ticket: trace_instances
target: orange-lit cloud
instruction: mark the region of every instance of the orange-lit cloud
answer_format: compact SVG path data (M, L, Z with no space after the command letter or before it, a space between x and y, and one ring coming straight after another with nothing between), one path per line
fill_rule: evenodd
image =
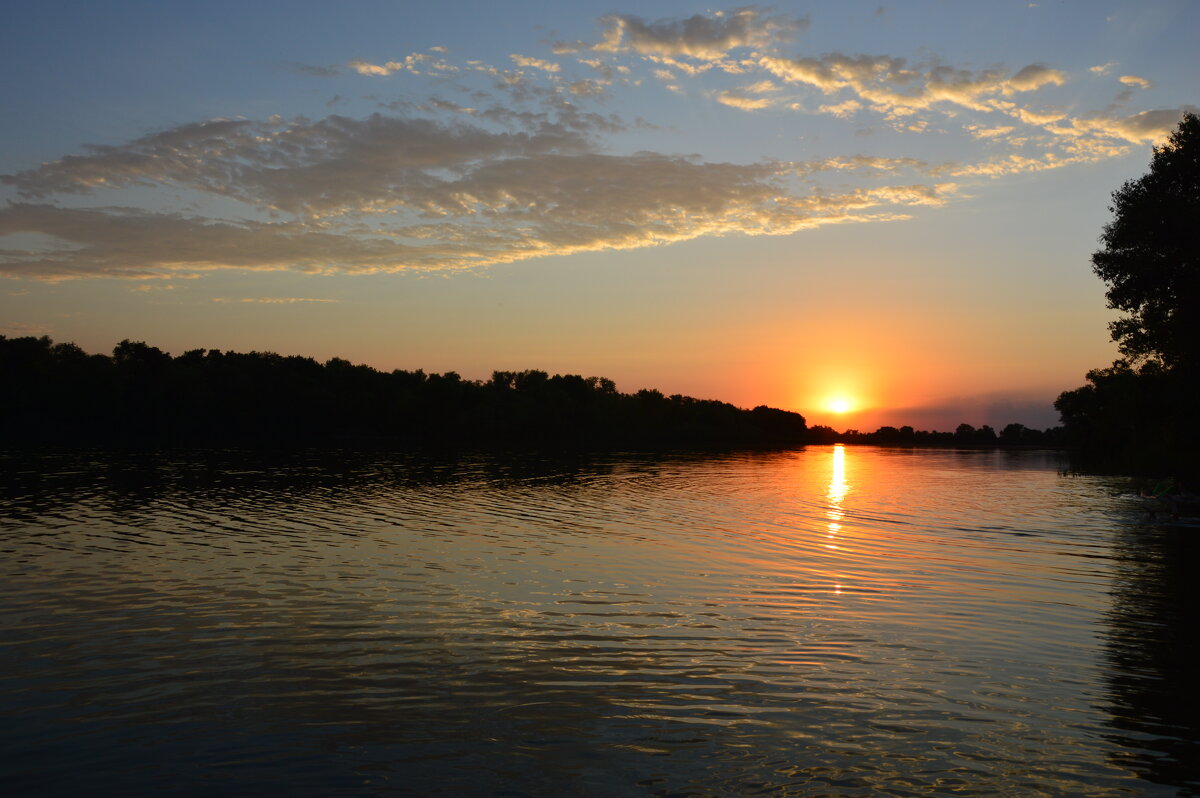
M747 111L763 109L772 106L772 100L757 96L750 96L738 91L723 91L716 95L717 101L725 105Z
M1151 88L1151 82L1143 78L1130 75L1125 75L1118 78L1119 82L1125 85L1137 88L1147 89Z
M545 60L517 54L513 54L509 57L519 66L539 69L546 72L555 73L559 72L561 68L559 64Z

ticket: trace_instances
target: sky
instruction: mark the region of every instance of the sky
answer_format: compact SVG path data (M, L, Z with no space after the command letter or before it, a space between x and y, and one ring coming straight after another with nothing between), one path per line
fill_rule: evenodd
M687 3L395 2L42 2L6 3L0 91L0 335L43 335L106 353L121 339L142 340L175 354L199 348L345 358L386 370L456 371L470 380L527 368L613 378L622 392L640 388L800 411L813 424L870 430L885 424L952 430L958 423L1054 425L1053 399L1114 359L1102 284L1089 269L1114 189L1146 172L1153 147L1198 103L1200 4L1193 2L813 2L721 7Z

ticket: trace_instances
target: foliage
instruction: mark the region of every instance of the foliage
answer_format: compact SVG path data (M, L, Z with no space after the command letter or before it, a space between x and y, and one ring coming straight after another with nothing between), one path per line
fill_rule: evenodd
M1093 255L1094 271L1108 283L1108 306L1127 314L1109 327L1124 356L1108 368L1088 372L1088 385L1062 393L1054 404L1062 418L1066 441L1084 467L1128 473L1198 475L1197 457L1200 435L1194 422L1195 398L1200 387L1200 118L1188 113L1165 145L1155 148L1149 173L1113 192L1113 221L1103 229L1104 249Z
M1155 148L1149 173L1136 180L1128 181L1113 194L1113 221L1104 228L1103 248L1092 256L1094 270L1108 285L1108 306L1128 315L1110 324L1111 333L1122 353L1136 365L1154 359L1169 368L1197 364L1200 346L1200 118L1188 113L1165 145Z

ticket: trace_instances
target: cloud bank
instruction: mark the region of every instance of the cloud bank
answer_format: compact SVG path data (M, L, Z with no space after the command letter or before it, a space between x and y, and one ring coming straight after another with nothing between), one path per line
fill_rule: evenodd
M902 219L915 207L936 206L967 195L960 183L1116 157L1164 137L1187 108L1071 113L1050 100L1073 76L1048 64L971 69L883 54L797 53L795 41L808 29L808 20L746 8L653 22L626 13L602 17L600 41L555 45L556 58L513 52L504 68L476 60L450 61L443 46L388 59L351 58L339 65L286 67L314 79L354 80L381 86L400 81L437 90L424 101L382 98L377 111L363 116L220 118L179 124L126 142L93 146L0 178L11 200L0 209L0 275L50 280L92 277L148 278L197 274L214 269L293 270L316 273L464 269L578 252L645 247L715 235L779 235L827 224ZM612 143L632 125L602 108L618 93L642 93L667 90L732 115L812 115L914 135L937 130L981 147L973 160L937 163L849 151L841 156L732 163L672 152L624 150ZM1107 77L1114 63L1088 69L1089 80L1109 80L1126 90L1151 86L1142 76Z

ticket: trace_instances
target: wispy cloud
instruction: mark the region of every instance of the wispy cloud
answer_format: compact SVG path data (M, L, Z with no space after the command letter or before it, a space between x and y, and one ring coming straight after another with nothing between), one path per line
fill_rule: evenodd
M265 304L291 304L314 303L335 303L339 301L334 299L320 298L286 297L256 297L234 298L219 297L213 299L214 302L221 303L242 303Z
M4 322L0 324L0 334L17 337L51 335L54 331L50 326L42 324L31 324L12 322Z

